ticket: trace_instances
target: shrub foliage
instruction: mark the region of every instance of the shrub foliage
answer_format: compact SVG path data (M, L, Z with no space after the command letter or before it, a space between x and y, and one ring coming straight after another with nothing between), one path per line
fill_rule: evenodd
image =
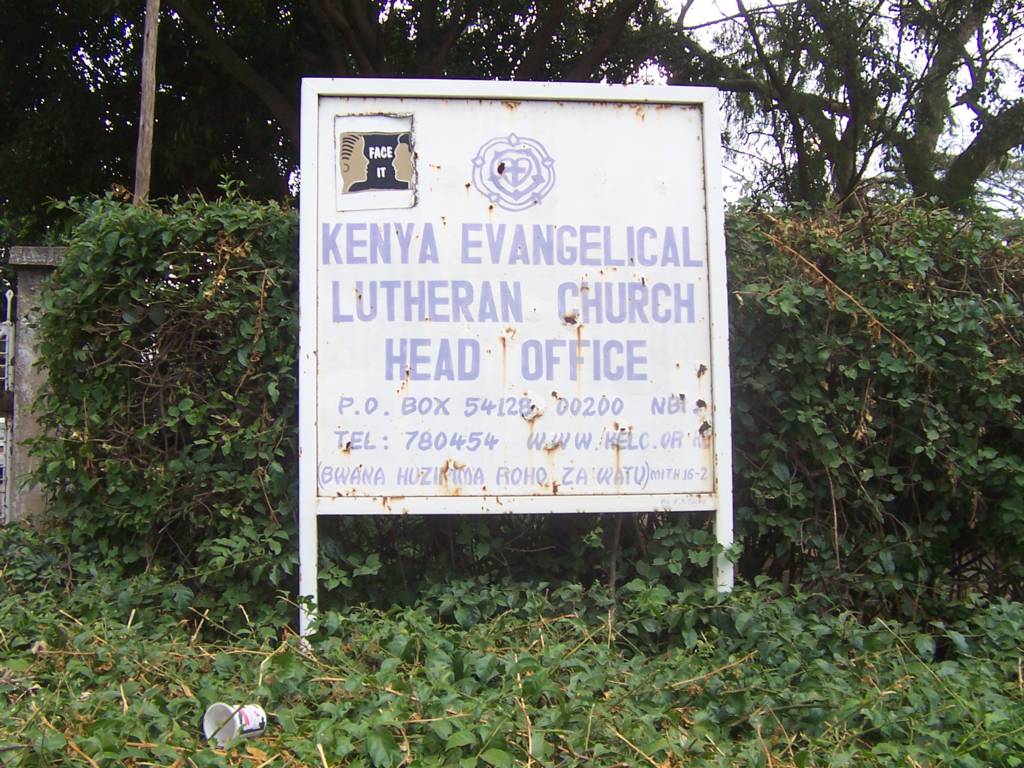
M1018 597L1024 544L1024 447L1021 289L1024 248L984 220L906 203L840 219L826 214L733 212L728 223L736 502L743 572L824 586L850 598L872 597L904 611L916 611L920 598L963 585ZM70 238L67 258L54 276L39 325L42 358L52 374L38 407L52 433L34 446L43 460L38 479L51 491L53 515L69 524L80 542L93 541L129 560L169 562L198 574L244 575L250 584L277 584L293 560L296 441L296 222L290 211L246 200L229 184L222 200L171 200L158 207L135 207L109 198L70 206L83 219ZM355 578L377 574L377 595L415 594L424 572L439 565L469 575L526 565L530 573L565 574L584 582L616 570L622 583L636 575L668 582L706 575L711 538L697 518L647 515L625 525L600 519L332 520L323 550L324 585L352 590Z
M33 447L42 460L39 479L51 493L53 514L71 526L78 542L98 541L101 547L114 546L125 559L171 559L188 567L230 569L243 563L254 578L278 578L277 568L292 561L289 539L294 511L297 321L296 216L278 206L244 201L230 185L223 199L211 202L195 197L159 208L134 206L109 198L71 205L83 219L70 238L65 259L52 278L39 321L40 356L49 370L49 385L36 404L52 434Z
M303 766L501 768L532 766L913 766L973 768L1022 765L1024 705L1020 673L1024 604L976 600L955 607L959 618L913 623L880 618L865 622L819 595L780 595L779 586L764 581L726 597L695 585L677 590L636 578L621 585L614 616L607 612L613 598L603 585L511 583L493 589L475 579L452 581L408 606L327 611L307 646L260 620L226 627L253 607L226 603L197 611L188 588L172 579L97 568L78 552L47 558L52 542L12 526L0 532L0 748L3 765L22 768L62 765ZM221 750L203 740L199 722L206 706L215 701L258 703L270 714L266 734ZM452 623L444 604L470 597L481 607L484 619L469 626Z
M1021 290L1024 286L1024 242L1004 242L993 223L906 204L852 217L741 215L731 217L729 249L731 282L736 498L744 536L746 569L795 579L842 580L852 590L914 597L951 582L1019 596L1024 534L1024 428L1020 411L1024 372Z

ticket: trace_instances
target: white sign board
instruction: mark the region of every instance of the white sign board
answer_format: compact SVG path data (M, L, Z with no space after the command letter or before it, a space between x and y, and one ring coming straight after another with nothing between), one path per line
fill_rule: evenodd
M726 295L716 91L665 87L390 80L305 80L302 109L300 444L301 594L316 596L316 516L323 514L614 512L716 510L720 542L731 544L731 480ZM718 582L731 585L731 568L720 557Z

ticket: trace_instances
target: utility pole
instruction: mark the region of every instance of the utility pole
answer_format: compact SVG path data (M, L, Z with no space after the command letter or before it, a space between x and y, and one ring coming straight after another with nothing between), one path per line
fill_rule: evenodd
M150 185L155 103L157 35L160 0L146 0L143 54L141 74L142 87L138 129L135 176L134 201L136 205L143 205L148 198Z

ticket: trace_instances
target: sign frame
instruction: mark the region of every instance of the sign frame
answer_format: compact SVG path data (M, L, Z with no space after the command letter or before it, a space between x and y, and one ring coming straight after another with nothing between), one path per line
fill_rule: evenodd
M699 87L436 80L308 78L302 80L301 108L299 254L300 281L299 380L299 561L300 631L303 636L311 632L318 595L318 520L321 515L428 514L620 513L715 511L715 536L724 551L715 558L715 583L718 591L731 591L734 577L728 551L733 543L731 421L726 260L720 156L720 133L717 89ZM712 493L465 496L321 496L317 477L318 295L318 255L322 173L336 174L336 168L320 168L321 103L339 98L425 100L485 100L505 102L581 102L601 105L686 106L700 109L703 190L706 237L711 409L714 489Z

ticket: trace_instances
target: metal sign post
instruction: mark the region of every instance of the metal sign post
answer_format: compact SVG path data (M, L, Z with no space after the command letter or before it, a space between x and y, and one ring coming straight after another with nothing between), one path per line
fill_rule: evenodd
M312 79L303 81L300 238L300 594L317 602L317 518L329 514L475 514L715 511L717 541L727 550L732 544L732 496L726 274L719 158L718 95L713 89L576 84ZM718 589L732 588L732 564L722 555L715 568ZM310 631L311 614L302 610L302 634Z

